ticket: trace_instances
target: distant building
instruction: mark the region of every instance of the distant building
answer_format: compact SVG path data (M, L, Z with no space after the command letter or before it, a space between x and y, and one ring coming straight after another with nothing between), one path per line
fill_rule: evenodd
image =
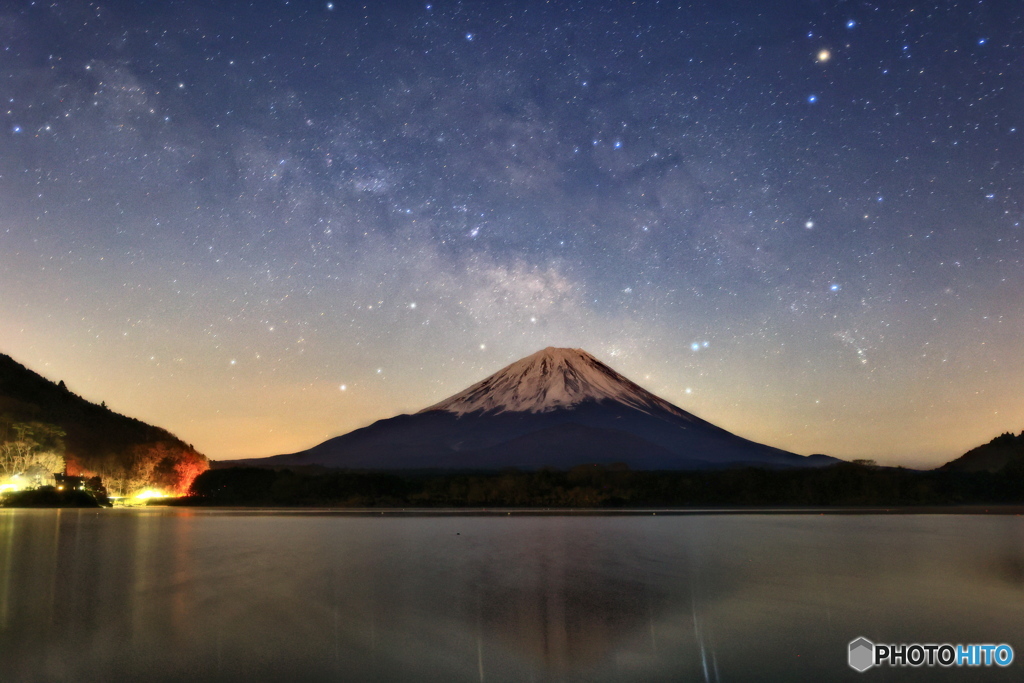
M85 490L86 486L85 477L73 476L60 473L53 473L53 477L57 490Z

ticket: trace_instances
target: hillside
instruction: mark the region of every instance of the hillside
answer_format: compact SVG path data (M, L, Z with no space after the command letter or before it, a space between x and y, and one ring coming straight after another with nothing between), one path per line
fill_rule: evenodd
M72 392L61 382L56 384L0 353L0 418L7 424L32 422L55 426L64 433L63 442L68 474L101 475L112 492L152 486L178 492L187 490L193 479L209 466L206 457L167 431L136 419L113 412L105 406L92 403Z
M1024 466L1024 431L1019 436L1008 432L998 436L988 443L972 449L956 459L944 465L938 469L965 472L996 472L1001 470L1009 464L1014 463Z

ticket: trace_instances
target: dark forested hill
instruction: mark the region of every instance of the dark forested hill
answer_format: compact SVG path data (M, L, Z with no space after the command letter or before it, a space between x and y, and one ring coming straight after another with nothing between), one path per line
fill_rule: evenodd
M1019 435L1005 433L995 438L988 443L972 449L956 459L944 465L939 469L946 470L968 472L997 472L1009 465L1024 466L1024 431Z
M208 468L207 458L167 431L136 419L113 412L104 405L94 404L71 392L63 383L53 383L5 355L0 354L0 419L9 424L30 422L51 425L64 432L64 453L69 474L101 475L112 490L127 493L129 489L153 486L184 492L197 475Z

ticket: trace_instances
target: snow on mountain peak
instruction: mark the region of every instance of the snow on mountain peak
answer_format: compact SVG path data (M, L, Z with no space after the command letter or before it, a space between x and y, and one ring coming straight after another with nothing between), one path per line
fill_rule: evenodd
M495 413L508 412L523 412L538 413L571 407L587 401L620 403L645 412L668 412L678 417L693 419L691 415L638 386L583 350L549 347L513 363L474 385L420 412L445 411L460 415L477 412Z

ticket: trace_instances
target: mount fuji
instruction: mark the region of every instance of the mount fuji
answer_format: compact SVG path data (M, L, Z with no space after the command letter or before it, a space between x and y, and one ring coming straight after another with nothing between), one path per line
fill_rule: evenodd
M536 469L546 467L565 469L579 465L623 463L637 470L684 470L747 466L780 468L825 466L838 461L825 455L802 456L745 439L692 415L634 383L581 349L548 348L515 362L461 392L418 412L384 419L301 452L220 464L271 467L317 466L369 470L451 469L464 470Z

